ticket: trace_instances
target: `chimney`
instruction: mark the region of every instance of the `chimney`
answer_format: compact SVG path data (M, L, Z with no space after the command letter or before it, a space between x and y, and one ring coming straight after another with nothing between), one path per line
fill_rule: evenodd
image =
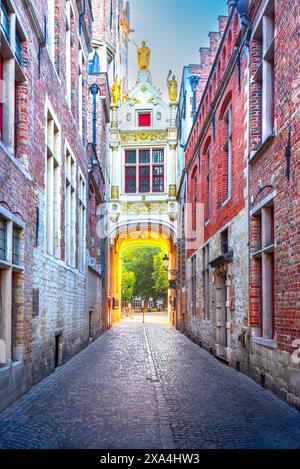
M219 25L219 31L222 35L224 32L227 24L228 18L228 16L220 16L218 17Z

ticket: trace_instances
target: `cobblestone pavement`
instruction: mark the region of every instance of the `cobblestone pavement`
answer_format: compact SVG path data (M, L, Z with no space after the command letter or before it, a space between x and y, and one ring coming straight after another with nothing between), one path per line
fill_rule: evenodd
M242 374L222 364L172 328L162 324L148 324L126 321L112 329L29 392L17 402L0 414L0 448L11 448L175 448L300 448L300 413L259 386Z

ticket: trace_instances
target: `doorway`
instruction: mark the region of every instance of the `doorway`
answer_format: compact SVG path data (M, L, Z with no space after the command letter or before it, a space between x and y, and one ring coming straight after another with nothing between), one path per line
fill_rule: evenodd
M56 334L55 337L55 368L56 368L62 364L62 335L60 334Z
M216 340L217 338L216 351L217 355L225 359L226 357L226 349L228 345L227 334L227 320L228 322L227 313L227 296L226 275L222 272L217 275L217 323Z

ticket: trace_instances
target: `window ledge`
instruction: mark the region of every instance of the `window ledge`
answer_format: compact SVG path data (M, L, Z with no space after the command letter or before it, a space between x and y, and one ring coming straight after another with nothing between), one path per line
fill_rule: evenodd
M20 361L12 361L10 365L6 363L1 363L0 366L0 374L9 373L12 369L21 367L22 366L22 362Z
M0 142L0 148L6 155L15 165L26 177L29 181L32 181L33 180L31 176L20 159L13 154L5 144L1 141Z
M273 141L277 135L273 132L265 138L264 142L262 143L261 144L257 150L251 154L250 155L249 160L250 164L260 156L263 154L263 153Z
M15 264L12 264L11 266L13 271L17 272L21 272L24 271L24 266Z
M202 322L202 324L210 325L211 323L212 322L208 319L203 319Z
M226 197L228 198L222 203L221 208L223 208L226 204L227 206L227 204L231 199L231 195L230 197Z
M4 260L0 260L0 269L7 269L11 268L11 263Z
M252 342L257 344L262 345L269 348L276 349L277 349L277 344L274 339L269 339L261 337L252 337Z

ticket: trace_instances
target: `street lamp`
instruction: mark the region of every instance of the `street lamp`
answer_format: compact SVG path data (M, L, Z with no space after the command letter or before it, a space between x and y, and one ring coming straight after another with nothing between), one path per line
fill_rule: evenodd
M165 256L163 258L163 264L166 269L168 269L169 265L169 258L166 253Z

